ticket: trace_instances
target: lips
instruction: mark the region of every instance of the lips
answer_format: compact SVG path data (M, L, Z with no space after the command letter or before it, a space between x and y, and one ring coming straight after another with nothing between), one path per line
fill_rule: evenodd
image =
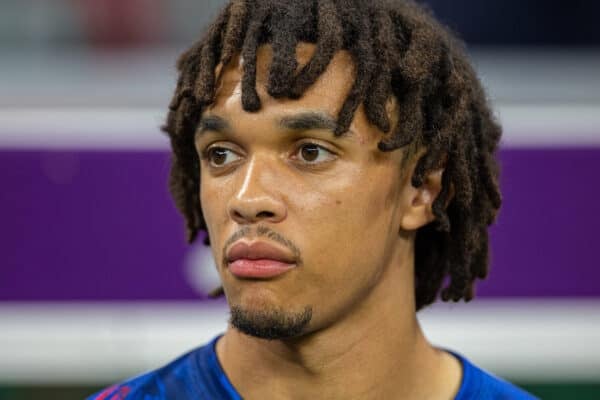
M231 273L241 278L271 278L282 274L296 266L296 260L293 254L277 246L264 242L255 242L249 243L241 241L230 247L226 254L226 260Z

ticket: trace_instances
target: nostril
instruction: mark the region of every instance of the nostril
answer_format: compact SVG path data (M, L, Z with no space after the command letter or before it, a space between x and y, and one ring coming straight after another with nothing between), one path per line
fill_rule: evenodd
M255 214L248 212L248 213L238 210L233 210L232 216L235 220L242 221L253 221L272 218L276 215L274 212L266 211L261 211Z
M273 212L265 211L261 211L255 216L258 218L270 218L274 216L275 214Z

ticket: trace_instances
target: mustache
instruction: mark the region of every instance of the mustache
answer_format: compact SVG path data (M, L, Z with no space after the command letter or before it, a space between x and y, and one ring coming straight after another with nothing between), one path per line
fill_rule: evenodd
M291 251L298 266L303 265L301 254L299 249L293 242L277 232L268 227L263 225L256 226L255 233L253 228L249 227L243 227L230 236L224 243L222 253L222 265L226 265L227 261L226 252L227 248L232 244L242 238L246 238L251 239L257 237L265 237L285 247Z

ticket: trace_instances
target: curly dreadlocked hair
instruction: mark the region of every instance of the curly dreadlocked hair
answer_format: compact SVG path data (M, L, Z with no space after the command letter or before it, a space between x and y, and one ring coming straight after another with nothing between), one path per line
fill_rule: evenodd
M251 112L262 107L256 88L256 51L262 43L271 43L274 55L269 70L268 93L274 97L298 98L323 72L336 52L341 49L348 50L356 64L356 79L338 115L335 136L347 131L358 106L363 103L368 121L386 133L378 145L380 151L387 152L415 143L427 150L418 160L412 178L412 186L421 186L427 173L444 165L442 188L432 207L436 220L417 231L415 247L415 293L417 310L434 302L439 292L444 301L472 300L475 280L485 278L488 268L488 227L494 220L501 203L498 181L498 167L494 156L502 131L492 115L483 90L460 43L422 7L410 0L232 0L218 16L200 41L180 56L177 65L180 74L164 130L170 137L173 153L170 181L170 190L187 223L188 241L192 242L199 231L206 229L199 198L199 161L194 146L194 133L204 108L212 102L215 92L215 69L219 63L227 64L238 51L243 56L242 103L244 110ZM299 41L316 43L316 50L311 60L298 71L295 49ZM392 128L384 104L393 94L399 103L398 123Z

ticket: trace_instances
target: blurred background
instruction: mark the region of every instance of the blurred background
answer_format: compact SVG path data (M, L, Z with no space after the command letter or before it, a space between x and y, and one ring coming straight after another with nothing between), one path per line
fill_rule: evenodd
M0 281L0 399L80 399L109 383L155 368L224 331L228 314L224 301L207 300L205 294L216 285L211 258L202 244L185 245L183 223L168 195L166 184L169 164L168 141L159 131L175 84L174 58L196 39L224 2L191 0L0 0ZM600 3L591 1L507 0L426 1L443 22L464 38L505 130L501 154L504 205L492 233L492 264L489 279L478 286L478 298L469 304L437 305L419 314L430 341L458 351L488 370L517 383L545 399L600 399L600 265L598 258L600 136Z

